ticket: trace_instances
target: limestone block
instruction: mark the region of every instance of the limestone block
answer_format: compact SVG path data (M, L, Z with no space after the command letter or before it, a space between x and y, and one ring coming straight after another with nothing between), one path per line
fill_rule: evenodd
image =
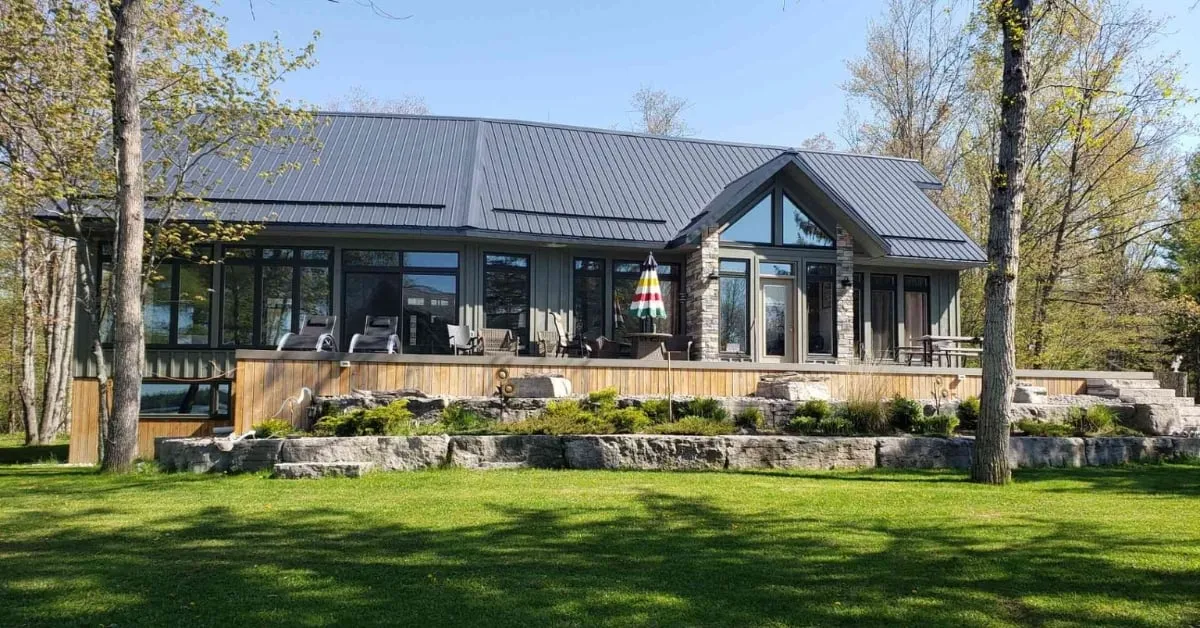
M353 462L327 463L318 463L306 462L304 463L279 463L274 466L272 477L283 479L314 479L324 477L340 477L359 478L374 467L371 463Z
M563 438L567 467L574 469L704 470L724 469L725 465L725 441L719 437L652 435L597 435L593 436L567 436Z
M1047 403L1047 390L1045 387L1019 383L1015 386L1013 398L1013 403Z
M1009 462L1014 467L1027 468L1050 467L1079 467L1087 464L1083 438L1031 437L1010 438Z
M970 467L973 445L973 439L957 438L905 437L883 437L877 439L877 465L882 468L944 468L965 469Z
M504 435L500 436L451 436L449 448L449 465L473 469L519 468L562 468L566 464L562 439L558 436L540 435Z
M513 392L509 396L519 398L558 398L572 396L572 386L570 380L558 374L543 374L514 377L506 381L513 386Z
M1170 457L1174 449L1173 439L1162 439L1143 437L1097 437L1099 438L1085 438L1086 464L1090 466L1100 466L1117 465L1141 461L1154 461L1164 457Z
M1174 403L1136 403L1133 408L1132 427L1147 434L1156 435L1171 435L1181 430L1182 426L1179 406Z
M447 460L450 437L443 435L427 436L396 437L378 436L306 438L285 440L279 458L280 462L370 462L382 470L419 470L443 466Z
M729 469L812 469L867 468L875 466L875 441L868 438L839 438L772 436L725 436L727 465Z
M820 376L797 374L763 377L758 383L756 391L756 397L794 401L821 400L832 400L828 376Z

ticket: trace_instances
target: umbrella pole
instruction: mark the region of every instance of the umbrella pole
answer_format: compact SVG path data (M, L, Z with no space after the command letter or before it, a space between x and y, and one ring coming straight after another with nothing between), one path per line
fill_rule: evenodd
M671 353L666 350L668 381L668 422L674 422L673 413L673 376L671 366Z

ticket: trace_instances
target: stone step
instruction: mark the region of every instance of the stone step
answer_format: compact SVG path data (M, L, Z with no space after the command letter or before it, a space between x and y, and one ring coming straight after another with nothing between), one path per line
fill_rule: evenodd
M1190 398L1175 397L1174 391L1162 391L1168 394L1162 394L1157 391L1139 391L1123 390L1119 396L1120 400L1125 403L1175 403L1181 405L1191 405L1192 401Z
M1088 388L1107 388L1128 389L1132 388L1145 389L1157 389L1161 387L1159 382L1155 379L1134 379L1112 378L1087 378L1086 383Z
M355 478L360 477L373 468L374 464L370 462L293 462L291 463L275 463L273 471L273 477L284 479L311 479L323 477L344 477Z
M1200 419L1200 406L1192 405L1179 405L1178 411L1180 416L1195 419Z

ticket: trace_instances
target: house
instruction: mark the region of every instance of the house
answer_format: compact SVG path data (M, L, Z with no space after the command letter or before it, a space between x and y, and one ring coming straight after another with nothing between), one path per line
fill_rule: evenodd
M253 360L281 360L269 352L283 333L296 331L308 315L337 315L337 340L344 349L369 315L399 316L399 356L288 356L333 380L346 375L342 360L409 365L472 364L492 372L498 360L539 370L656 367L538 356L538 333L554 330L556 315L574 335L626 341L637 328L626 312L642 262L652 251L657 259L668 316L655 331L692 336L694 368L778 369L830 368L857 361L896 361L902 347L918 345L923 334L959 335L959 272L985 263L983 251L929 198L941 185L920 163L906 159L647 135L529 122L451 117L329 113L319 115L320 160L312 165L308 145L257 154L247 170L215 160L207 166L216 185L206 208L227 221L263 221L266 227L252 239L208 252L223 263L208 266L181 259L165 264L146 304L147 350L143 440L200 431L231 422L231 414L258 395L254 414L271 415L275 403L321 385L300 376L254 371ZM520 346L521 357L449 356L446 324L512 329ZM79 326L76 416L87 415L97 402L89 340ZM285 160L306 165L271 182L258 175ZM78 441L87 449L93 436L83 425ZM491 390L491 375L471 388ZM112 253L106 243L95 243L102 258ZM244 415L238 425L263 418Z

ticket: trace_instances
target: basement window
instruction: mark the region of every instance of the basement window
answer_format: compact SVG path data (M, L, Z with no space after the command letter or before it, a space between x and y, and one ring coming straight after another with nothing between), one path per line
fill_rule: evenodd
M144 382L141 389L140 416L150 418L169 418L186 417L190 419L226 419L230 417L229 407L231 382Z

